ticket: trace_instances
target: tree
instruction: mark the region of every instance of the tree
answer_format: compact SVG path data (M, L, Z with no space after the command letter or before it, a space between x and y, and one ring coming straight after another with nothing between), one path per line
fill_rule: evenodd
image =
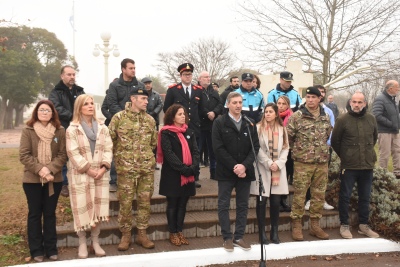
M72 58L68 57L67 51L61 41L54 34L44 29L15 25L11 25L7 24L7 27L0 27L0 33L2 50L0 53L0 81L1 79L0 90L1 103L0 110L0 129L13 127L14 111L15 109L16 117L15 124L21 123L21 114L25 105L29 105L35 101L39 93L47 95L54 86L52 83L59 80L59 72L63 64L70 63L77 65Z
M227 78L229 73L234 69L236 64L237 64L235 55L230 51L230 47L227 43L213 39L200 39L199 41L193 42L187 46L176 52L170 53L158 53L158 63L156 66L159 71L163 72L168 83L177 83L180 81L179 74L177 71L177 67L183 63L188 62L192 63L195 67L194 74L194 79L196 79L201 71L209 71L211 78L211 80L218 83L222 83Z
M399 58L398 45L400 2L396 0L371 1L365 0L323 0L319 1L307 0L272 0L267 2L261 1L243 1L239 6L238 11L243 19L251 24L244 30L251 35L249 48L256 52L257 58L255 62L270 68L284 69L287 59L300 59L310 70L319 71L322 75L322 83L324 84L364 64L368 64L372 66L370 73L357 81L360 82L365 81L375 69L380 69L387 65L390 59L397 62Z

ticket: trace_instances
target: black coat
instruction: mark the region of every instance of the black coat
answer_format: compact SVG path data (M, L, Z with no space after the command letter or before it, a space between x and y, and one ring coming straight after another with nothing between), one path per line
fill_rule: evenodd
M203 89L203 95L202 99L203 103L203 111L201 117L201 130L210 130L212 129L212 125L215 120L218 116L218 115L222 114L223 106L219 95L218 92L213 89L212 85L210 85L207 89ZM211 111L215 113L215 117L213 121L212 121L208 118L207 113Z
M376 119L378 127L378 133L387 133L398 134L400 127L400 119L399 108L396 104L394 97L390 96L384 89L383 92L375 98L373 106L372 112Z
M107 95L108 97L107 102L108 100L109 111L112 117L113 116L120 111L125 110L125 104L130 101L130 90L135 87L138 87L144 89L144 84L139 81L134 77L132 81L128 82L124 82L122 72L119 78L110 83Z
M186 95L182 83L178 83L169 87L166 94L163 110L165 112L171 105L176 104L181 104L186 110L189 116L189 128L193 130L199 139L201 133L200 128L200 115L203 110L202 95L203 88L200 86L192 84L191 87L191 95L190 100Z
M232 88L231 84L230 86L229 86L224 90L225 91L221 93L220 97L223 108L222 114L227 114L228 112L228 108L225 107L225 102L226 104L227 97L229 94L230 93L236 90L237 89Z
M183 134L188 143L192 158L192 164L190 167L182 163L182 147L179 139L176 133L166 130L162 131L161 138L161 145L164 156L164 161L162 166L159 193L161 195L173 197L186 196L194 196L196 193L194 182L181 186L181 174L188 176L194 175L196 167L199 163L199 154L196 141L196 138L193 130L187 128L187 131Z
M106 118L105 123L106 126L108 126L112 118L112 116L110 112L109 111L109 106L107 98L107 93L106 91L106 96L104 98L101 108L102 113L105 117Z
M73 116L74 103L77 96L85 93L83 88L74 84L72 88L72 94L70 93L70 89L64 84L62 80L60 81L51 92L49 96L49 100L53 103L57 112L61 123L65 130L68 128Z
M244 179L248 180L249 182L255 180L255 174L253 165L255 158L252 149L246 121L242 120L241 128L239 132L235 126L228 113L217 118L213 125L212 134L212 143L217 163L216 172L216 179L219 180ZM256 126L249 125L250 131L253 142L256 155L257 155L260 147ZM233 169L236 164L243 164L246 168L246 178L239 178L233 171Z

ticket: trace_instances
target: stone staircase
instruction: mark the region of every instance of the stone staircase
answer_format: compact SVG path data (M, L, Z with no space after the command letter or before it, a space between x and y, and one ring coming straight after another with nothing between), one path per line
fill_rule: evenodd
M187 207L184 229L184 235L189 238L199 238L221 236L221 230L218 221L217 206L217 182L212 180L208 179L208 169L202 167L200 178L201 188L197 190L196 196L190 198ZM155 176L155 193L151 200L151 214L149 224L147 231L148 237L152 240L165 240L169 238L166 215L166 198L162 196L158 195L158 188L160 171L156 171ZM110 221L101 225L100 243L103 245L119 244L121 234L118 228L117 217L119 207L119 203L115 193L110 193ZM58 247L78 247L78 238L73 229L73 223L66 223L65 225L57 226ZM249 203L249 209L246 230L246 234L258 233L258 226L255 209L256 203L256 197L251 195ZM340 227L338 210L323 211L323 217L320 223L322 228L331 229ZM279 231L290 231L290 220L289 213L285 212L280 212ZM235 217L235 194L234 191L231 198L230 215L232 228L234 231ZM303 218L303 230L309 229L309 220L308 211ZM265 230L270 231L269 220L269 213L267 210L266 226ZM289 203L292 203L293 188L290 186L290 194L288 199ZM355 214L351 213L350 219L353 225L357 219ZM134 227L132 240L137 232L135 227ZM133 205L136 210L136 201L134 200ZM87 241L90 242L90 237Z

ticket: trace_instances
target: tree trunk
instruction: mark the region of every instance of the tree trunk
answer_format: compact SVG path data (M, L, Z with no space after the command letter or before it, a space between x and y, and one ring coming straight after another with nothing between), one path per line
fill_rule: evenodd
M3 130L4 128L4 122L6 113L7 103L7 99L3 97L2 96L0 107L0 130Z
M8 104L6 108L5 120L4 123L4 129L14 129L13 122L13 117L14 111L13 113L14 108L13 105L12 100L9 100Z
M14 126L17 127L21 124L23 123L23 117L24 109L25 105L21 104L16 104L15 107L15 113L16 111L15 120Z

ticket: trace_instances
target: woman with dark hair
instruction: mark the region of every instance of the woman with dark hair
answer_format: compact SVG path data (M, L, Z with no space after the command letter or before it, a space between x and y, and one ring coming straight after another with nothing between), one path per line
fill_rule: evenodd
M167 208L166 212L170 237L170 242L179 247L181 244L188 245L189 243L182 233L187 204L189 197L195 195L195 181L194 176L199 160L199 154L194 131L188 128L188 116L183 106L178 104L174 104L168 108L164 116L164 126L159 133L157 151L157 162L162 164L159 194L167 197Z
M87 258L88 254L86 236L86 230L91 229L91 250L96 256L100 257L106 255L105 251L101 248L99 243L100 223L109 220L109 183L111 162L112 158L112 142L108 128L104 123L97 120L93 98L83 93L76 98L74 106L73 118L66 132L66 146L69 159L68 164L68 180L72 213L74 220L74 228L79 238L78 258Z
M286 127L287 124L290 117L293 113L292 109L290 107L290 99L286 96L283 95L278 98L277 103L280 118L281 118L283 122L283 126ZM293 183L294 165L293 158L292 160L291 153L291 149L289 149L288 157L287 160L286 164L286 168L288 183L291 184ZM280 205L280 211L283 212L291 212L291 207L287 202L287 195L282 195Z
M287 133L278 112L278 106L273 103L268 103L265 107L262 119L257 125L257 129L259 138L260 148L257 158L259 163L259 168L265 191L262 195L262 199L257 199L256 210L257 218L259 225L265 225L266 215L266 203L268 196L270 201L270 215L271 227L270 238L272 243L279 244L280 242L278 235L279 206L282 195L288 194L288 188L285 165L287 158L289 147ZM256 180L251 183L250 193L254 195L259 195L259 182ZM259 229L261 232L260 236L263 240L264 244L268 244L264 229Z
M48 100L40 100L33 110L32 116L22 131L20 143L20 162L24 165L23 188L26 195L29 210L27 223L28 239L30 253L34 260L38 262L42 262L45 255L51 260L58 260L56 225L56 217L55 212L62 185L62 177L61 170L67 159L66 148L65 133L53 104Z
M259 75L254 74L253 73L254 77L252 81L253 87L257 89L260 89L261 83L261 81L259 77L257 76Z

